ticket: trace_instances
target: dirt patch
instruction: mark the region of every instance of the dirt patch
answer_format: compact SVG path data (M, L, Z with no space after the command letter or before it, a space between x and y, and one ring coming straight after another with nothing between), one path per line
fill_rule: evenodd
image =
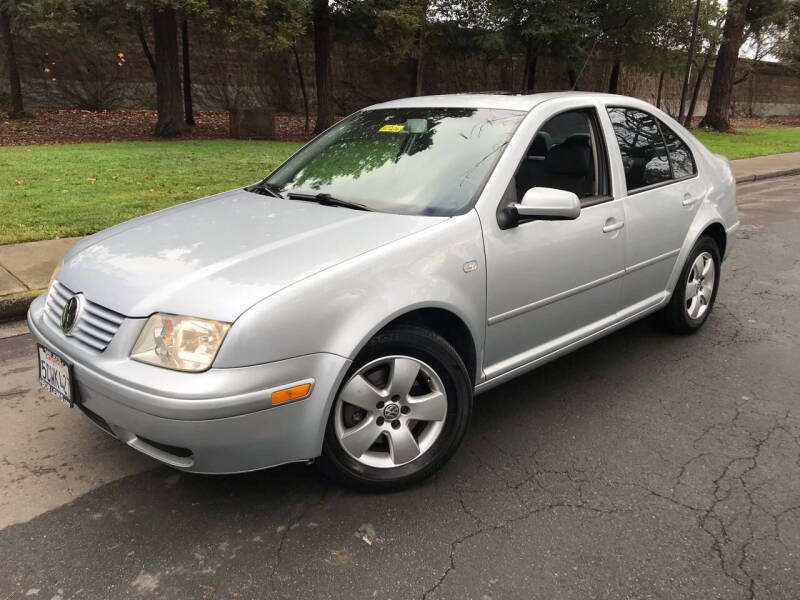
M117 110L96 112L73 109L69 110L41 110L28 119L11 121L5 118L0 123L0 146L92 142L106 142L128 140L155 140L153 133L156 121L156 112L152 110ZM196 115L196 126L179 139L221 139L229 137L229 121L227 111L199 111ZM305 119L303 115L276 113L275 118L276 139L286 141L304 141L312 136L305 132ZM308 126L313 130L314 122L313 118Z

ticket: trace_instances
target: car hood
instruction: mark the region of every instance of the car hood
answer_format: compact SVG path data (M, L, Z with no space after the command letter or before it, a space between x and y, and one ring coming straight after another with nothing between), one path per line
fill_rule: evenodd
M69 254L57 279L74 292L83 292L89 300L129 317L145 317L157 311L231 321L260 300L293 283L354 257L441 222L443 217L413 216L361 211L296 200L286 200L254 194L240 189L170 208L111 228L83 240Z

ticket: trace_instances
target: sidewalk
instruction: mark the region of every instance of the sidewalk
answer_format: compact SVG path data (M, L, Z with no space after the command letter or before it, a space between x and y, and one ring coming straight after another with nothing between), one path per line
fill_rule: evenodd
M0 245L0 321L24 316L28 306L36 296L44 292L48 286L50 277L55 267L70 247L81 238L76 237L53 240L36 241L18 244Z
M732 169L738 184L757 180L789 175L800 174L800 152L786 153L731 161Z
M79 238L65 238L56 240L49 240L7 245L0 245L0 321L24 316L30 302L47 288L52 271L67 251ZM800 152L730 161L737 183L741 183L785 175L800 174Z

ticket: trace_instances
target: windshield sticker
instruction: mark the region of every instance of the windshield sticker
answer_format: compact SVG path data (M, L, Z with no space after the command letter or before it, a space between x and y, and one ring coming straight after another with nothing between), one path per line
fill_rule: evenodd
M402 124L396 125L388 124L383 126L378 130L381 132L392 132L396 133L398 132L402 132L405 126Z

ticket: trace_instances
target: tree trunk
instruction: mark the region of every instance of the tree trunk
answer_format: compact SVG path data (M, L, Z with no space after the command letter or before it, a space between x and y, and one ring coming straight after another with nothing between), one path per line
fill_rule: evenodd
M184 119L178 51L177 35L178 31L176 11L169 5L153 11L153 17L155 48L156 83L158 121L156 125L155 134L160 137L174 137L179 135L187 128Z
M687 59L681 93L678 115L678 121L683 123L686 95L689 87L691 68L693 63L695 50L696 41L701 0L696 0L695 8L693 16L692 31L687 55Z
M610 76L609 83L608 93L615 94L617 93L618 89L619 78L621 69L621 63L618 59L613 63Z
M665 74L664 70L660 72L656 103L656 108L660 108L661 103L662 99L663 87Z
M698 71L688 110L683 123L685 127L691 126L691 122L696 108L697 99L698 100L704 77L710 63L710 58L712 53L711 49L704 57L703 61Z
M295 60L298 76L299 84L303 100L305 117L305 132L308 133L310 126L309 103L300 59L296 44L295 42L291 47Z
M738 59L738 54L744 39L744 31L749 0L729 0L723 34L723 38L719 48L711 86L706 114L700 123L701 127L709 127L719 131L728 131L730 127L729 115L735 72Z
M415 36L416 53L410 62L411 74L411 83L409 91L411 96L421 96L423 87L422 84L424 60L424 46L423 33L422 29L417 29Z
M314 45L315 57L315 66L317 101L317 120L314 132L318 134L324 131L332 125L334 120L331 76L330 69L330 12L328 0L313 0Z
M575 70L571 66L567 68L567 72L569 84L571 90L577 90L579 89L577 85L578 81L577 78L577 74Z
M157 76L155 60L149 47L143 23L140 17L136 15L136 32L142 48L151 70L154 80Z
M419 30L416 63L417 68L415 78L416 85L415 88L415 96L421 96L423 88L423 77L424 55L424 46L423 31Z
M526 49L524 78L523 81L523 91L535 91L535 86L536 73L538 54L538 49L529 38L528 44Z
M0 10L0 33L2 36L6 52L11 98L11 105L9 113L9 119L20 119L25 116L19 71L13 41L10 24L10 19L6 10Z
M190 67L190 53L189 42L188 23L185 16L181 23L182 45L183 75L183 90L185 121L187 125L194 126L195 122L193 108L192 89Z

